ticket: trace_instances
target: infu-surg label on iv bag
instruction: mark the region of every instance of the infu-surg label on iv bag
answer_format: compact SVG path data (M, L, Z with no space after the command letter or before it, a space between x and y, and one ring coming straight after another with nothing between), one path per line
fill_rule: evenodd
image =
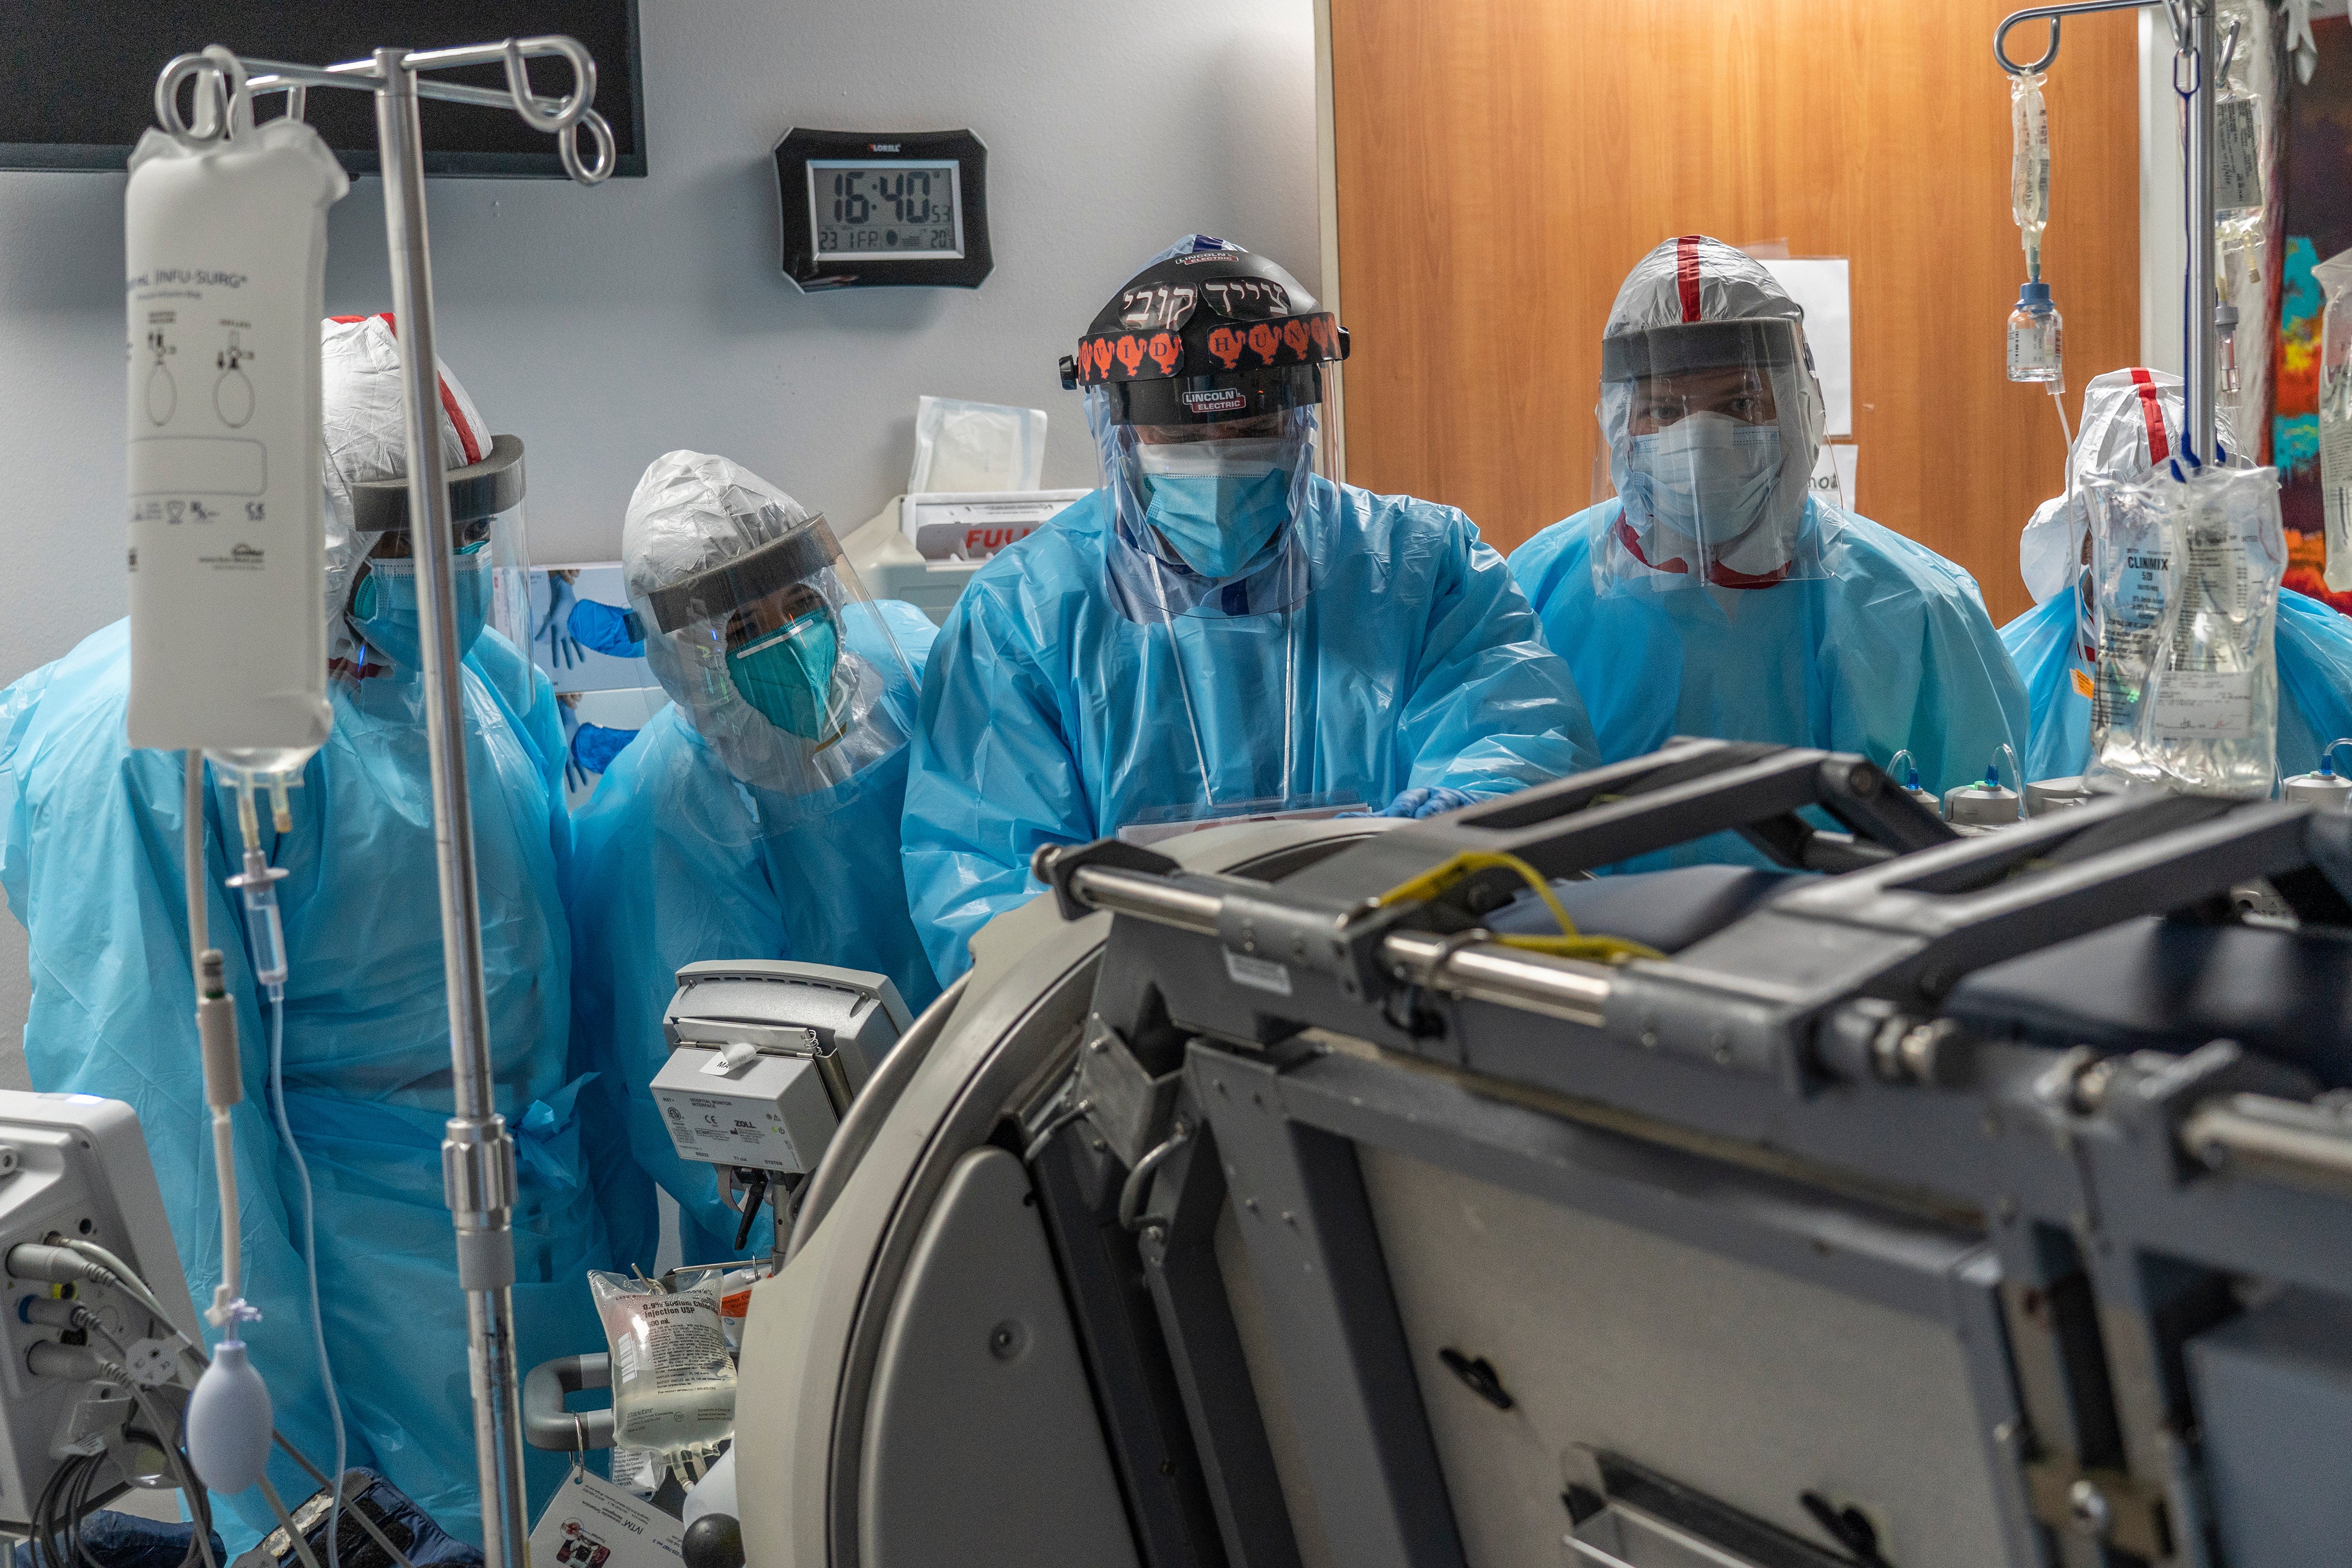
M125 199L129 545L131 660L128 732L133 746L266 750L315 748L327 738L332 717L325 689L320 347L327 208L348 190L348 179L310 126L281 118L254 128L247 110L211 146L191 147L159 131L147 131L133 153Z

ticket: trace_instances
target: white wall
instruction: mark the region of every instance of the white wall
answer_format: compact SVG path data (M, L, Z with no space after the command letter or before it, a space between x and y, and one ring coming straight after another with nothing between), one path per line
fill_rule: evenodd
M2180 304L2189 250L2184 220L2185 195L2179 100L2172 88L2174 50L2170 29L2154 11L2144 11L2138 16L2140 168L2140 272L2141 365L2181 375L2185 351Z
M614 558L626 497L647 460L679 445L726 452L848 528L904 486L916 395L932 393L1046 407L1052 416L1046 484L1091 485L1095 466L1076 397L1059 391L1054 366L1114 287L1162 243L1195 226L1239 240L1310 278L1318 272L1312 0L862 0L821 5L756 0L643 0L650 177L584 190L556 182L434 181L430 217L443 353L494 427L527 441L532 552L541 562ZM0 173L0 683L53 658L122 611L121 175ZM803 298L780 274L772 145L793 125L849 130L972 129L987 145L994 273L980 290L873 290ZM332 215L327 303L337 314L389 308L379 182L363 180ZM21 930L0 920L0 1038L15 1041L26 1001ZM22 1069L0 1050L0 1083Z

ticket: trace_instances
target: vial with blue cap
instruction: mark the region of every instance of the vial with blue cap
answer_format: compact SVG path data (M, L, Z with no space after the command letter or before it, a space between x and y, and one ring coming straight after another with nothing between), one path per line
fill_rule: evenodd
M2018 302L2007 319L2007 375L2011 382L2051 384L2063 391L2063 322L2046 283L2036 279L2022 284Z
M2005 784L2000 757L2006 752L2011 778L2019 773L2013 749L2005 742L1990 759L1983 779L1979 783L1958 786L1946 793L1943 803L1944 818L1958 829L1980 831L2014 823L2024 816L2020 793Z
M1935 794L1923 786L1920 774L1912 753L1906 749L1898 750L1889 760L1885 772L1907 794L1931 812L1942 816L1942 803Z

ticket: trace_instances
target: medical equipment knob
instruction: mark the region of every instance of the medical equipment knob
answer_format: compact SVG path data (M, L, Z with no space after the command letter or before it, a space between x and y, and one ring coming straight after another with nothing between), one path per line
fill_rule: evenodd
M732 1514L709 1513L694 1521L684 1531L681 1552L686 1568L743 1568L746 1559L740 1522Z

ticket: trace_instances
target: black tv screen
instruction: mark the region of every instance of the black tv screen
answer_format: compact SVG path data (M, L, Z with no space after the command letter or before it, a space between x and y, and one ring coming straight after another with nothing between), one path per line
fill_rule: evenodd
M444 47L560 32L580 40L598 63L596 106L615 134L618 174L640 176L646 173L636 0L0 0L0 168L121 169L142 132L156 123L152 90L162 68L175 56L219 43L244 56L317 67L364 57L379 47ZM427 174L478 176L562 177L554 138L531 130L511 110L425 100L421 111ZM379 169L372 93L313 88L305 112L352 174ZM548 97L568 89L571 68L560 58L531 61L532 87ZM503 89L504 68L493 66L435 74L436 79ZM257 118L272 118L286 100L275 94L256 100ZM583 133L580 156L593 161L594 144Z

